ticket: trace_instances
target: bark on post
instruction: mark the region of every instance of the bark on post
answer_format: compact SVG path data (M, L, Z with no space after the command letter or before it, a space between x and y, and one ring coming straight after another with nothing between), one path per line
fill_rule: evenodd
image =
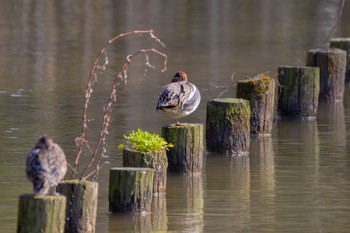
M330 45L332 48L336 48L341 49L347 52L347 57L346 72L346 76L345 78L346 82L350 81L350 38L333 38L335 39L331 39Z
M68 180L60 183L57 188L58 192L67 197L66 218L65 233L95 233L96 217L97 213L98 191L98 184L99 183L85 180Z
M179 173L183 172L188 173L200 173L202 168L203 158L203 124L190 124L178 125L172 124L162 128L162 137L168 142L173 144L174 146L167 151L168 163L168 171L171 172Z
M296 67L285 66L278 68L278 80L281 87L281 91L279 99L279 111L281 115L286 115L309 119L315 118L317 112L320 88L320 76L318 67L308 67L304 66Z
M65 220L66 198L65 196L54 196L44 195L36 196L32 194L24 194L19 197L18 216L17 233L39 232L44 233L63 233L64 231Z
M152 152L144 152L136 151L128 149L123 149L123 167L143 167L150 168L154 169L153 190L154 193L157 194L166 193L166 183L168 162L165 149L163 150Z
M318 67L320 68L320 89L319 100L323 102L332 103L343 102L344 88L345 82L346 60L346 52L343 50L330 48L328 49L319 49L309 50L307 56L307 66Z
M113 212L122 211L132 211L149 212L151 211L151 207L153 192L153 184L154 170L150 168L123 167L123 168L110 168L109 193L109 210Z
M237 84L237 98L249 100L250 104L250 131L252 134L267 135L271 135L273 124L274 112L275 90L275 80L269 77L262 74L255 78L243 80L239 80Z
M207 150L215 152L223 152L235 155L248 153L250 144L250 105L248 100L233 98L221 98L212 100L207 103L206 133L206 138Z

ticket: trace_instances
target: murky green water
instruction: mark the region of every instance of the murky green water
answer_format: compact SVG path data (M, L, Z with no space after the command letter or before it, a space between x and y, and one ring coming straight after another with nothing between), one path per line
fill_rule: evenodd
M205 123L206 103L226 89L224 97L234 97L236 88L231 86L239 79L267 71L274 76L279 65L305 65L307 49L322 47L339 11L340 0L280 1L276 0L168 1L153 0L141 1L27 1L1 1L0 6L0 227L0 232L15 232L16 227L18 195L31 192L31 187L25 176L24 168L25 156L39 136L44 133L52 135L65 151L69 161L73 162L76 151L74 140L80 133L84 90L91 65L99 50L106 41L119 33L139 29L154 29L155 33L168 46L163 51L169 56L168 71L160 73L161 59L150 57L157 69L149 69L145 77L142 57L137 58L130 69L127 85L118 88L118 100L114 108L107 143L109 162L101 171L99 179L100 188L97 225L97 232L148 232L152 231L185 232L348 232L350 225L350 166L348 125L350 121L350 106L349 86L346 87L344 104L334 106L320 105L317 120L312 122L283 119L276 124L271 138L252 138L249 157L228 157L218 154L205 153L203 174L196 176L169 174L166 196L158 197L154 202L159 211L146 216L133 216L129 214L108 214L108 184L109 166L121 166L121 152L115 148L122 140L122 136L137 128L160 133L161 127L172 122L165 114L155 111L155 102L161 87L166 84L177 69L186 71L190 80L198 86L202 94L202 101L199 109L183 121ZM106 101L114 75L126 55L141 48L155 45L152 41L138 37L117 42L108 51L110 65L103 75L99 75L88 115L95 120L89 124L92 139L96 138L103 105ZM336 32L336 36L350 37L350 4L346 2L341 25ZM215 89L211 84L228 87Z

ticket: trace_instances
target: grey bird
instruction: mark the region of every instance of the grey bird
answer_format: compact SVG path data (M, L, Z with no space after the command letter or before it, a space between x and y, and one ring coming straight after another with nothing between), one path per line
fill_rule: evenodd
M188 81L186 73L182 71L178 71L173 77L170 83L164 86L161 91L158 98L157 106L156 110L162 110L168 114L171 118L176 120L176 125L181 125L177 119L184 117L192 113L196 110L199 105L201 98L200 92L196 86Z
M53 140L49 136L43 135L45 136L40 137L32 150L28 153L26 161L26 173L28 178L33 184L33 191L35 195L47 195L52 187L52 194L57 195L56 191L56 187L58 184L64 177L67 171L67 163L65 155L63 151L60 146L53 142Z

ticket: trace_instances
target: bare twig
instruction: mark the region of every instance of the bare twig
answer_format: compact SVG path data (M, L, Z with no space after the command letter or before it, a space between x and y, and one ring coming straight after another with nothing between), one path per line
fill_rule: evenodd
M342 22L341 19L342 16L345 3L346 0L342 0L340 6L336 22L334 26L332 28L325 40L323 44L323 47L327 47L327 45L331 37L335 31L341 23Z
M145 58L145 66L153 68L153 67L150 63L149 54L153 53L160 56L164 59L162 72L167 69L167 55L154 48L141 49L138 51L127 56L125 61L122 65L120 70L116 76L113 83L110 95L108 99L107 103L103 109L104 113L100 131L97 142L94 148L90 147L86 139L87 127L87 111L91 95L93 91L92 86L97 80L96 68L97 69L104 71L109 63L106 51L107 47L113 42L123 37L136 34L147 35L157 43L163 47L165 47L164 43L154 35L153 30L138 30L120 34L108 41L102 48L95 59L91 68L85 92L84 100L83 121L83 125L81 135L80 137L76 138L76 142L78 149L73 170L74 171L73 176L77 173L80 160L85 145L91 153L91 158L87 166L83 170L79 178L83 178L84 173L96 162L96 170L92 174L97 173L100 168L99 164L102 158L105 157L106 149L105 145L106 145L105 139L108 134L108 129L112 109L112 105L116 100L117 85L122 82L126 83L128 67L134 57L140 54L144 54ZM104 55L105 62L99 66L99 62ZM87 177L91 176L90 173ZM102 145L102 152L101 150Z

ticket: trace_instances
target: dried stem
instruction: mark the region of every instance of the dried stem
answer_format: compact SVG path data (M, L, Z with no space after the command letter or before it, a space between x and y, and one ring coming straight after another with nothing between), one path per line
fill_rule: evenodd
M337 19L335 24L329 33L323 44L323 45L325 48L328 43L331 37L335 31L341 23L342 22L341 19L342 16L345 3L346 0L342 0L338 14Z
M87 128L87 112L91 95L93 90L92 87L97 80L96 69L105 70L108 63L108 58L106 52L107 47L113 42L123 37L136 34L147 35L157 43L163 47L165 47L164 43L154 35L153 30L138 30L120 34L109 40L102 48L95 59L90 72L85 92L83 116L83 124L81 136L76 139L76 143L78 147L78 152L77 152L74 166L72 170L74 171L73 176L77 173L80 160L85 145L92 155L87 167L84 168L79 178L88 178L84 176L85 172L96 162L96 170L90 173L88 176L92 174L98 174L98 170L101 168L100 163L101 159L105 156L106 151L105 144L105 140L108 133L108 129L112 109L112 105L116 100L117 87L123 80L126 84L127 73L128 67L134 57L140 54L144 54L145 58L145 67L152 67L149 58L149 53L153 53L160 56L164 59L162 72L167 69L167 55L154 48L141 49L133 54L129 54L126 58L114 80L109 98L103 110L104 112L103 118L100 131L97 142L94 148L90 147L86 140ZM105 58L105 61L103 65L98 65L103 54ZM100 151L102 145L102 153Z

